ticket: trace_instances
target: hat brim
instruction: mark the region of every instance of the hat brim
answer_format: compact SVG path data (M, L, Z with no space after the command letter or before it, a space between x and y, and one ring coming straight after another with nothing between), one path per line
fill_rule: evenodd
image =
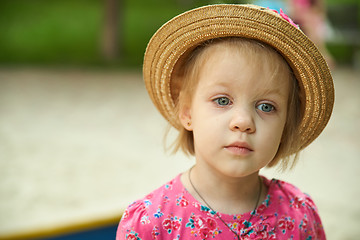
M301 30L291 24L278 14L268 9L253 5L243 5L221 4L202 7L184 13L175 17L161 27L151 39L147 47L144 58L143 75L146 87L153 102L160 112L175 128L179 128L176 112L174 112L176 93L172 88L177 85L172 83L172 76L175 65L183 55L206 40L223 37L241 37L258 40L271 46L281 54L291 67L298 82L299 82L303 117L300 124L300 150L311 143L323 130L327 124L332 112L334 101L334 88L331 73L325 60L317 48Z

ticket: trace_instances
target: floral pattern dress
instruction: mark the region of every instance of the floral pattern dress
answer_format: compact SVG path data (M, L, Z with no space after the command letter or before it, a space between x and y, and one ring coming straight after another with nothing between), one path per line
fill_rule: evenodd
M176 178L151 193L142 199L134 202L126 209L119 224L117 233L116 240L131 239L131 240L170 239L238 239L229 227L239 235L241 239L307 239L326 239L322 224L315 205L311 198L289 183L278 180L269 180L262 176L263 181L268 188L268 193L265 199L254 211L242 214L232 215L217 213L228 226L223 223L212 210L198 202L183 186L179 174Z

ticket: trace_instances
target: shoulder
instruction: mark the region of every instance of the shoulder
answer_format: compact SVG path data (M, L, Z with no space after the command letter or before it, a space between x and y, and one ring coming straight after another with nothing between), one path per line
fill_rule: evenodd
M320 217L316 205L311 197L292 184L276 179L269 180L265 179L265 183L269 186L269 192L267 200L269 201L269 209L276 217L278 232L283 233L290 232L297 233L294 235L299 235L301 240L302 239L310 236L316 239L325 239L325 235Z
M173 204L168 204L170 200L175 198L182 193L182 185L180 182L180 178L178 175L177 177L152 192L144 197L130 204L125 210L119 224L117 232L116 240L125 239L137 239L141 237L141 239L153 239L158 232L158 228L162 223L163 216L174 210Z
M298 188L292 184L281 180L275 179L273 179L269 181L269 193L271 193L272 194L274 198L279 198L280 202L284 202L289 203L289 206L298 209L301 207L304 207L316 210L316 206L311 197L307 194L303 192Z

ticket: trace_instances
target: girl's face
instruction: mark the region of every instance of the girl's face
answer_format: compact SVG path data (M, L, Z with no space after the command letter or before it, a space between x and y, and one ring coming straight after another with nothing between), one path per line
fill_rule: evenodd
M183 108L180 113L180 119L184 127L189 131L193 131L195 152L197 166L202 166L208 169L229 177L244 177L256 173L273 159L279 147L286 119L289 90L289 80L272 75L271 66L266 62L256 61L257 57L247 56L235 49L220 45L220 46L209 46L207 57L200 69L198 84L192 97L191 104Z

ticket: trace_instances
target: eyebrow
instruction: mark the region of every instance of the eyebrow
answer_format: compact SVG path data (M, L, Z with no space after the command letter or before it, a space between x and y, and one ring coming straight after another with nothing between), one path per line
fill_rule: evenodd
M271 88L269 89L265 89L264 91L260 91L258 95L261 96L273 95L277 95L283 98L287 98L286 95L287 94L283 94L285 93L283 92L288 90L284 88Z
M278 95L284 96L282 89L278 88L274 88L272 89L267 89L262 93L265 95L277 94Z
M281 97L286 98L285 94L282 92L288 90L287 88L277 87L275 88L267 88L259 89L259 93L257 94L260 98L260 96L269 95L277 95ZM227 82L224 82L220 81L215 83L216 87L219 88L232 89L231 83Z

